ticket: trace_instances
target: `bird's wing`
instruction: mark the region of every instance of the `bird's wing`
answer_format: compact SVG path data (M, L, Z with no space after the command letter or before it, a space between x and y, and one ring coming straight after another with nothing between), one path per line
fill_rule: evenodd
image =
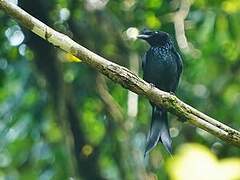
M183 70L183 64L182 59L179 53L175 50L173 51L177 58L176 57L177 68L178 74L178 78L179 78Z

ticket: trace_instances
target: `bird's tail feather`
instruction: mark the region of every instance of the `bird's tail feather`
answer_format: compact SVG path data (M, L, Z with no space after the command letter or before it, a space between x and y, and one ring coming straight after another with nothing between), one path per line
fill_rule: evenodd
M152 113L152 118L150 130L148 135L146 147L145 151L144 156L156 146L158 142L162 142L162 143L167 151L171 154L172 152L172 141L170 136L168 124L167 111L155 106L153 106Z

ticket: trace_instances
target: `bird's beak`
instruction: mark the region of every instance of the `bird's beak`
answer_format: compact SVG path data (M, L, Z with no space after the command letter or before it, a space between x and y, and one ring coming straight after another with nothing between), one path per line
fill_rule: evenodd
M139 39L146 39L150 37L150 35L142 34L140 34L136 37Z

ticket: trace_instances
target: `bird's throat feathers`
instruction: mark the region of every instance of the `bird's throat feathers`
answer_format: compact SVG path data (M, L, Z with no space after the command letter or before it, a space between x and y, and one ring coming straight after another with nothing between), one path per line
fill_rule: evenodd
M173 48L174 47L173 43L171 39L165 40L161 40L163 39L159 40L156 40L149 42L150 46L153 47L157 47L163 49L169 50Z

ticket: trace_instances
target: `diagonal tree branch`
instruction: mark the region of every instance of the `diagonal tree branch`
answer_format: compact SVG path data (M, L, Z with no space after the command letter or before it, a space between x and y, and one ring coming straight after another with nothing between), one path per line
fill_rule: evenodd
M160 90L152 86L148 83L143 80L133 73L126 68L109 61L106 59L92 52L74 41L67 36L52 29L17 6L11 3L6 0L0 0L0 8L10 15L15 19L21 24L50 43L59 48L65 51L70 53L79 58L85 63L96 69L100 72L105 75L112 80L120 84L124 87L140 95L144 96L153 102L160 106L164 107L171 112L181 118L186 120L191 124L198 127L203 129L217 137L229 143L240 147L240 132L239 132L216 120L206 115L178 99L177 97L169 93Z

